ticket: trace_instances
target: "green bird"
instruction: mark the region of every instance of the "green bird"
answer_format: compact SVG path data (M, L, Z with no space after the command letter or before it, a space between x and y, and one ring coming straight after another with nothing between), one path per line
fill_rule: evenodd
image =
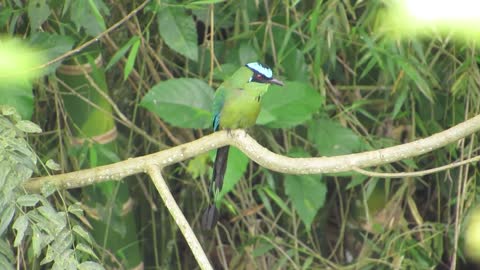
M271 69L265 65L255 62L251 62L240 68L229 78L220 85L215 93L212 110L213 114L213 128L214 132L220 129L226 129L247 128L254 125L260 111L260 102L261 98L266 92L270 84L283 85L282 81L273 78L273 73ZM222 188L228 156L229 146L224 146L217 150L213 171L213 178L210 189L212 199L211 203L202 216L202 227L205 229L211 229L216 225L218 218L218 211L215 205L216 200Z

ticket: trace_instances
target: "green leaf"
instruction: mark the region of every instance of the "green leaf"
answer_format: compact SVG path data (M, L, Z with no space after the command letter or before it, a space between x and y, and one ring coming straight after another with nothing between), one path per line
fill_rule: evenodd
M135 60L137 56L139 47L141 43L141 41L138 37L137 39L133 44L132 48L129 53L127 61L125 66L124 73L124 80L126 80L133 69L134 63L135 65Z
M13 253L11 246L6 240L7 239L0 239L0 269L9 270L11 270L18 269L13 267L13 263L15 260L15 256Z
M106 67L105 70L108 70L114 65L123 57L133 44L140 40L138 36L134 36L123 46L114 54L109 62Z
M198 61L197 34L195 24L192 17L186 14L185 10L178 8L171 7L165 8L159 11L157 15L157 21L160 34L165 43L173 50L194 61Z
M104 270L104 267L101 265L95 262L91 261L86 261L88 262L84 262L78 265L78 269L81 270Z
M5 29L4 27L6 26L9 21L10 17L13 13L13 9L8 7L3 6L2 9L1 11L0 9L0 27L4 29Z
M31 207L35 206L38 202L42 200L42 196L41 196L38 194L26 194L28 195L23 195L19 197L18 197L16 201L19 206L24 207Z
M17 114L17 111L15 107L8 105L1 105L0 108L2 114L6 116L15 115Z
M271 243L275 241L272 238L272 242L267 241L263 239L259 239L261 240L254 246L256 246L252 253L251 253L254 258L265 255L266 253L275 248L275 246Z
M61 170L61 166L56 162L52 159L49 159L45 164L49 169L54 170L56 171Z
M78 202L70 205L69 204L67 211L72 214L76 216L80 219L84 217L83 210L80 203Z
M76 250L81 251L84 253L85 253L96 259L98 259L98 258L92 249L88 246L82 243L80 243L76 245Z
M197 0L187 4L187 7L195 8L193 7L201 5L213 4L225 2L225 0Z
M259 196L262 203L267 211L270 215L272 217L274 217L274 214L272 206L270 202L270 201L265 193L262 189L258 189L256 190Z
M308 136L309 140L314 143L321 156L332 156L348 154L362 150L363 143L359 136L354 133L351 129L342 126L338 122L323 118L314 121L309 125Z
M409 92L405 89L401 91L400 95L396 98L395 99L395 103L391 118L394 119L400 111L400 110L404 104Z
M318 211L324 204L327 189L325 184L320 175L285 175L285 192L292 201L294 207L307 228L309 229Z
M41 253L41 249L43 240L46 236L41 233L37 227L38 226L32 226L32 245L33 253L34 257L38 258L38 257Z
M106 30L105 22L101 15L101 11L102 12L108 15L108 8L102 1L98 0L94 1L90 0L87 1L83 0L73 0L72 5L70 9L70 17L73 22L79 31L82 27L88 35L92 36L96 36L102 32Z
M294 207L308 230L310 230L311 225L318 211L324 204L326 196L327 188L325 183L322 179L322 175L285 175L285 192L292 202ZM296 157L309 157L308 153L302 149L296 148L289 153L289 156Z
M192 178L197 179L202 175L206 175L207 171L210 166L208 164L210 159L208 153L204 153L195 157L188 162L187 171L192 177Z
M255 49L250 43L251 42L242 42L239 47L238 53L239 55L239 63L242 65L244 65L250 62L256 61L259 57Z
M90 244L92 244L92 240L90 234L82 227L78 225L75 225L72 230L83 239L89 243Z
M23 239L29 223L28 219L26 215L22 215L17 218L12 226L13 229L16 230L16 236L14 242L14 246L17 247L21 244Z
M237 182L242 178L246 171L249 160L248 157L235 147L230 147L228 158L228 162L226 171L224 179L224 183L221 191L218 198L221 199L224 195L232 190Z
M227 63L228 64L223 64L219 66L215 66L214 70L214 74L213 78L216 80L219 80L223 81L227 79L238 69L238 65Z
M32 83L28 80L18 80L14 82L7 81L0 84L0 98L2 106L7 104L13 106L23 119L30 119L33 113L34 103L34 98L32 90Z
M312 87L305 83L299 82L286 82L285 86L281 87L275 86L271 86L268 92L262 97L262 109L258 118L257 123L263 125L273 128L288 128L302 123L312 117L313 113L317 112L322 105L323 101L323 97L318 93Z
M20 120L15 126L20 130L27 133L38 133L42 132L41 128L36 124L30 121L26 120Z
M290 210L283 199L278 196L276 192L271 189L267 187L266 186L263 190L284 212L291 216L291 214L292 214Z
M31 29L36 32L38 28L46 21L49 16L51 12L50 8L48 5L46 0L29 0L27 9L29 20L31 24Z
M45 32L39 32L31 35L30 40L30 45L33 46L39 50L38 52L45 56L47 62L51 60L55 59L60 56L72 49L74 43L73 39L67 36L52 34ZM58 61L49 65L42 70L42 74L47 75L54 72L62 62Z
M183 78L181 79L174 79L162 82L156 85L145 95L140 104L143 107L156 114L166 121L175 126L186 128L208 128L211 124L211 114L210 110L213 100L213 90L203 80Z
M305 61L305 55L300 50L296 49L291 52L287 54L287 56L281 65L284 67L284 73L289 80L300 81L308 81L309 77L308 66Z
M57 212L56 211L53 207L49 205L47 206L44 205L37 208L38 212L44 217L48 219L53 225L55 225L57 230L59 230L63 229L66 225L66 221L64 217L64 216Z
M0 222L0 237L4 233L10 224L15 213L15 208L14 204L10 204L6 209L3 209Z

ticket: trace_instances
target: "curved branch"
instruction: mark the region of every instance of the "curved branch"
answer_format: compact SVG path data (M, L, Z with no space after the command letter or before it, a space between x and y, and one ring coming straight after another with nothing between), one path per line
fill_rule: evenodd
M27 182L24 186L27 191L38 192L43 184L49 183L60 189L80 187L103 181L119 179L131 175L144 172L152 165L157 165L164 167L182 161L213 149L229 144L237 147L249 157L263 167L279 172L293 174L307 174L334 173L350 171L361 168L389 163L427 153L457 141L480 130L480 115L474 117L451 128L433 135L429 137L393 147L353 154L331 157L303 158L291 158L273 153L259 144L242 130L224 131L217 132L194 141L152 154L127 160L104 166L58 175L35 178Z

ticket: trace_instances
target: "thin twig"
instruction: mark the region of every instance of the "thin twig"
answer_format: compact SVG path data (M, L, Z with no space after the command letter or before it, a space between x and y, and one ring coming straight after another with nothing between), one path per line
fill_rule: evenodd
M475 162L480 161L480 156L477 156L461 161L434 168L425 170L411 172L389 173L373 172L358 168L354 168L354 171L369 176L373 177L392 178L416 177L422 176L430 174L455 168L466 164Z

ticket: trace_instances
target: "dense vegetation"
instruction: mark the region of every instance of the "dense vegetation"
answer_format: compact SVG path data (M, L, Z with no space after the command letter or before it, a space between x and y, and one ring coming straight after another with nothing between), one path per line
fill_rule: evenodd
M380 27L388 6L382 1L311 1L277 0L201 1L0 0L0 30L8 35L20 38L46 56L40 77L33 81L0 82L0 95L2 102L0 121L1 144L0 151L0 269L49 269L130 269L143 263L146 269L194 269L198 265L178 228L146 174L77 189L57 191L46 185L41 194L26 194L21 185L31 177L81 170L144 155L192 141L210 133L211 117L210 108L215 88L238 67L252 61L265 62L286 82L285 88L272 87L263 99L263 109L255 127L248 132L261 144L276 153L294 157L333 156L389 147L432 135L477 115L479 111L480 75L475 41L456 41L447 35L399 37ZM469 164L418 177L392 177L399 172L409 172L437 167L476 156L480 145L473 135L447 147L368 170L392 173L390 178L373 177L355 172L317 175L285 175L267 170L252 162L239 151L231 151L221 207L222 217L215 231L207 232L200 230L200 216L207 203L213 153L167 167L163 173L173 194L216 269L454 269L466 265L462 233L469 212L476 201L478 169Z

